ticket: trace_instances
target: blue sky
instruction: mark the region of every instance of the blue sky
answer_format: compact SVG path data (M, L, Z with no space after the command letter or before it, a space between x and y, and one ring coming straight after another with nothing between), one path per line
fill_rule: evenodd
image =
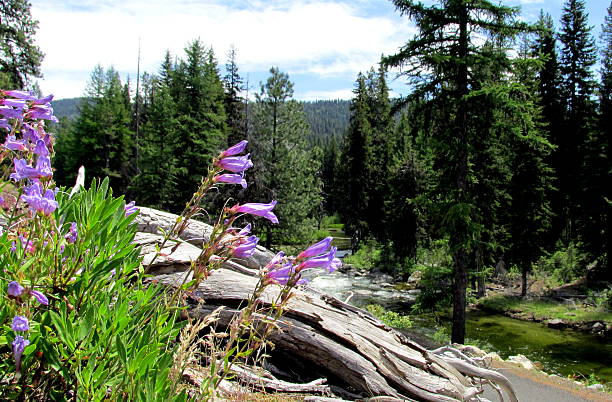
M259 82L266 79L270 66L277 66L295 82L295 97L302 100L350 98L356 75L376 64L382 54L392 54L415 33L415 29L408 19L398 14L390 1L379 0L77 0L31 0L33 16L40 22L36 41L46 55L42 67L44 79L39 82L44 94L53 93L57 99L81 96L94 65L112 66L119 71L123 79L135 80L139 39L141 44L141 71L156 73L166 50L182 58L185 44L198 37L207 45L213 47L220 65L224 65L226 52L232 45L236 48L239 71L250 82L251 92L259 90ZM558 27L564 0L505 0L504 5L522 6L521 17L528 21L535 21L541 9L550 13ZM586 0L590 21L597 38L610 0ZM399 80L390 83L396 94L406 90L403 82Z

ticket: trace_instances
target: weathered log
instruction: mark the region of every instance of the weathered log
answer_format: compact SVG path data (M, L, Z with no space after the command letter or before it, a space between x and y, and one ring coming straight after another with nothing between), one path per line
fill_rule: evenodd
M325 377L334 393L343 398L383 397L405 400L413 399L435 401L479 400L480 388L470 377L483 377L508 387L508 383L488 370L480 370L471 362L435 354L388 327L367 312L310 288L302 287L295 290L278 325L279 330L272 332L268 339L274 346L269 359L270 367L276 367L278 373L290 373L296 375L289 381L306 383ZM217 324L220 329L227 328L241 305L249 298L257 282L256 271L234 261L212 273L194 292L194 297L187 300L202 300L206 302L188 306L188 315L193 318L204 318L219 306L227 306L219 315ZM181 245L176 248L186 260L180 267L178 253L160 257L154 264L154 269L163 268L161 272L167 272L152 279L171 287L178 286L186 280L185 267L198 251L197 247L191 248ZM155 217L144 228L152 231L156 224L169 228L176 218L172 215L151 210L143 216ZM270 305L278 296L279 286L269 286L260 298L262 305ZM144 254L155 252L152 243L161 241L161 236L139 235L138 241L146 246ZM263 256L271 257L273 253L263 250L259 256L247 264L254 267L265 263ZM207 232L202 223L195 223L191 229ZM270 321L268 317L255 315L254 322ZM171 274L172 266L178 269Z

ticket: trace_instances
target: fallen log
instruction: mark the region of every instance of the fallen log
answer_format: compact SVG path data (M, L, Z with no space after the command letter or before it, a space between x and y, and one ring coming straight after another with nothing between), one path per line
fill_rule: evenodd
M378 397L388 400L471 401L481 400L481 382L473 381L473 377L480 377L511 389L507 380L497 373L476 366L474 361L456 359L456 356L437 355L390 328L366 312L332 297L307 287L295 289L276 330L267 338L275 347L269 353L268 366L275 375L293 383L307 383L325 378L334 394L347 399ZM201 320L220 306L226 306L218 315L217 328L224 330L248 299L257 283L256 270L248 268L262 265L273 254L263 249L257 257L243 264L236 260L215 271L193 292L193 297L188 298L188 316ZM184 264L178 264L178 254L166 256L153 263L154 273L157 263L164 268L152 279L173 288L189 279L184 269L197 252L197 247L183 250ZM145 216L156 216L156 224L142 225L145 229L157 231L156 226L171 227L176 216L151 210ZM262 305L270 305L277 297L279 290L278 286L269 286L260 298ZM141 236L140 241L149 245L144 252L145 256L155 251L149 242L162 241L160 236ZM270 319L262 315L254 315L255 322ZM204 227L198 226L197 233L207 233ZM171 265L179 268L174 273L168 272ZM186 240L194 234L186 234Z

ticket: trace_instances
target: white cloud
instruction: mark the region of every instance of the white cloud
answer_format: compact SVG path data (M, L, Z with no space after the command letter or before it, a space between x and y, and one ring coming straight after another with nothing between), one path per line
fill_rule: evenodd
M112 65L121 72L135 74L139 37L141 41L141 71L156 72L166 49L182 58L186 43L198 37L207 45L212 45L218 58L223 61L228 48L233 44L237 49L238 61L241 72L266 70L273 64L290 73L313 73L321 75L356 73L367 69L378 61L381 54L394 52L413 32L406 19L360 16L359 3L349 4L324 0L278 1L238 0L232 2L192 0L171 1L163 0L124 0L88 1L71 4L48 0L34 0L32 14L40 21L37 42L46 55L42 68L46 78L41 84L44 92L56 92L60 97L79 96L83 89L75 93L76 82L62 87L57 72L72 73L79 76L91 71L96 64ZM84 89L85 82L79 84Z
M325 100L346 99L344 100L352 99L354 96L352 89L340 89L338 90L327 91L323 90L319 90L307 91L297 99L307 101L318 100Z

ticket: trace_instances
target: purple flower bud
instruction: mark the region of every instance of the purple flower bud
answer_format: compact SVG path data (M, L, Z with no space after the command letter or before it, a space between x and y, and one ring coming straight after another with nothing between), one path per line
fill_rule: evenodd
M233 184L240 184L243 188L247 188L247 183L245 179L243 174L222 174L214 177L213 178L213 182L217 182Z
M303 251L296 257L297 259L313 257L321 254L327 251L331 245L333 238L331 237L327 237Z
M241 205L236 205L230 209L230 213L245 213L249 214L263 217L269 220L273 223L278 223L278 219L275 215L271 210L275 207L277 201L273 201L269 204L257 203L248 203Z
M253 164L250 159L250 154L242 156L236 156L228 157L218 160L215 164L217 166L234 173L240 173L248 169L253 166Z
M19 373L21 370L21 360L24 350L29 344L29 340L25 339L20 335L17 335L12 343L12 347L13 355L16 365L16 371Z
M72 222L71 224L69 233L65 235L65 239L66 239L68 243L72 244L76 242L78 238L78 234L76 222Z
M243 140L238 143L230 147L219 155L219 158L224 158L230 156L236 155L243 152L245 149L249 141Z
M242 241L240 245L239 245L234 248L232 253L233 257L246 259L251 257L254 255L255 251L259 238L255 236L250 236Z
M34 290L30 290L30 295L34 297L41 305L43 305L47 306L49 303L48 299L47 298L44 294L39 291Z
M16 298L20 296L23 293L24 289L19 283L15 281L11 281L8 285L7 294L11 297Z
M131 201L128 205L127 203L124 208L125 212L125 216L128 216L134 213L139 211L138 207L135 206L135 201Z
M13 331L24 332L29 330L29 322L27 318L23 316L15 316L12 322L11 328Z

